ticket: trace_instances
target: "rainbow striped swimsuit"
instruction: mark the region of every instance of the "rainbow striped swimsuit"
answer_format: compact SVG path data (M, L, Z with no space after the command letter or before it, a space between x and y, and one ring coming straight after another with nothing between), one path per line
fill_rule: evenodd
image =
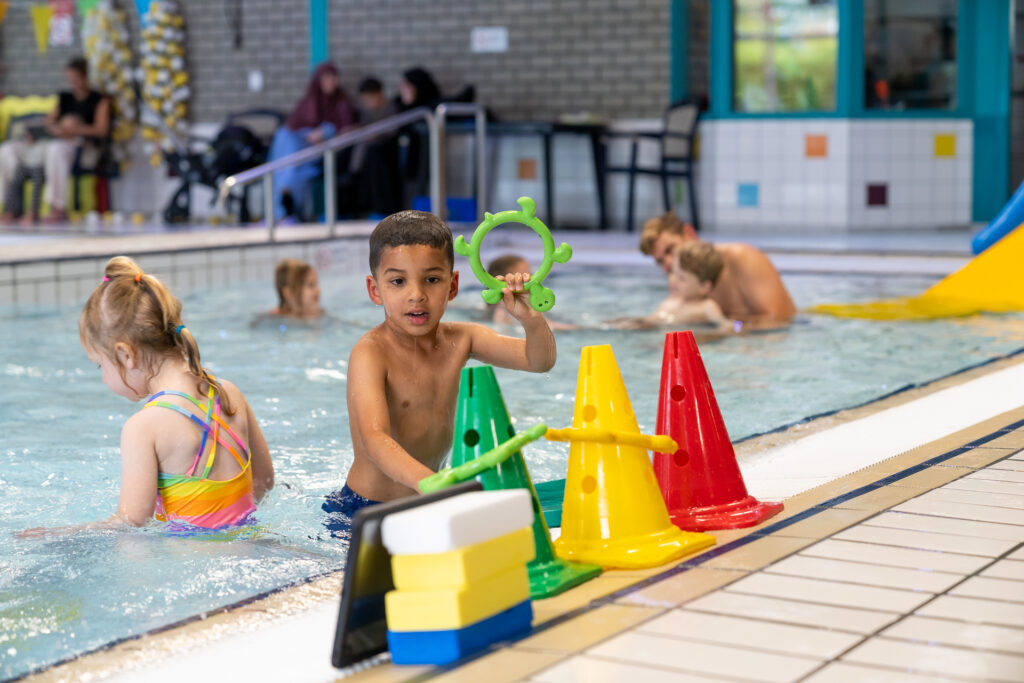
M203 430L202 440L191 468L184 474L158 473L158 491L155 516L159 521L182 522L192 526L213 529L246 524L256 508L253 495L251 459L242 439L221 419L221 405L219 397L211 386L208 405L204 407L196 398L177 391L162 391L148 398L143 408L155 406L173 410L189 418ZM229 480L212 480L208 478L213 466L218 444L229 451L241 467L241 472ZM156 400L165 395L173 395L186 399L205 412L205 421L177 404ZM210 448L202 476L193 476L209 440ZM221 427L235 441L241 455L221 433Z

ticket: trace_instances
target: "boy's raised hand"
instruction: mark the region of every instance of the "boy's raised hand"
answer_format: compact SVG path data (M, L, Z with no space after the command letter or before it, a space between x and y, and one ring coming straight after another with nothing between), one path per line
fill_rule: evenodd
M495 277L507 285L502 290L502 301L510 315L520 321L524 318L538 313L529 304L529 294L525 289L525 285L530 279L530 273L509 273L504 276Z

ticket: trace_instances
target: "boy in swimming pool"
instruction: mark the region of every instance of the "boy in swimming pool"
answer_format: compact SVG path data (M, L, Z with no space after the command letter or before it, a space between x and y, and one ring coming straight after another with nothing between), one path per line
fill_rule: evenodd
M530 277L524 273L507 273L502 300L509 314L524 327L525 339L504 336L481 324L441 321L447 305L458 293L459 273L455 271L451 231L445 223L430 213L403 210L380 221L370 237L370 273L365 280L370 300L384 308L385 321L365 334L354 346L349 361L347 400L354 458L344 489L330 495L323 508L330 513L326 526L343 537L356 510L372 504L413 495L420 480L434 473L441 465L452 443L454 415L461 369L470 358L501 367L541 373L551 370L556 358L555 339L544 316L531 308L523 285Z
M530 264L522 257L516 254L504 254L492 260L487 267L487 272L494 277L500 279L508 273L531 273ZM498 325L515 325L516 321L510 316L505 306L497 304L485 304L491 316L491 323ZM580 326L573 324L549 320L548 323L552 330L579 330Z
M697 241L683 244L677 248L671 270L671 277L675 280L674 296L667 299L652 313L642 318L624 318L611 321L613 326L625 329L644 329L654 327L698 324L714 326L719 332L731 332L734 328L734 321L727 319L718 304L709 296L723 270L724 259L710 242Z

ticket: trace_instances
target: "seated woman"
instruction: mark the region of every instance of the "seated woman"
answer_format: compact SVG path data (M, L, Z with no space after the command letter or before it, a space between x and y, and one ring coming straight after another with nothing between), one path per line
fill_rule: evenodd
M26 141L9 141L0 146L0 193L6 194L8 184L16 175L31 173L39 180L45 176L42 201L49 206L48 222L60 223L67 220L69 177L77 154L81 153L81 163L90 167L99 157L103 145L110 132L110 102L103 94L92 88L88 79L88 63L83 57L74 57L65 66L65 76L69 89L59 93L57 105L46 117L44 125L31 135L42 156L42 175L35 170L39 165L30 149L34 146ZM31 211L27 218L32 219Z
M275 286L279 299L279 305L257 318L255 324L271 318L282 317L296 318L302 320L316 320L324 317L325 311L319 306L320 290L317 270L310 264L297 259L286 258L279 262L275 270Z
M317 67L304 94L283 126L276 131L268 156L271 161L281 158L332 137L353 126L355 122L354 109L347 95L340 85L338 70L331 63L324 63ZM304 205L313 181L321 175L320 165L316 161L290 167L274 173L275 205L275 219L291 217L296 223L309 208Z

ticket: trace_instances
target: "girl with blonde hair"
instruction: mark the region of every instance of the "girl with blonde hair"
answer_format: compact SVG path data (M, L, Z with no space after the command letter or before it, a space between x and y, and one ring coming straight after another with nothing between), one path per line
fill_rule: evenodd
M257 502L274 485L274 467L259 424L241 391L230 382L215 377L203 367L195 338L182 321L180 303L157 277L146 274L132 259L120 255L107 263L102 281L84 305L79 322L81 345L100 371L103 383L114 393L135 402L143 401L143 408L126 420L121 433L122 474L118 508L112 518L85 526L146 525L153 517L179 528L220 529L248 524ZM82 529L83 525L52 530L33 529L25 536Z

